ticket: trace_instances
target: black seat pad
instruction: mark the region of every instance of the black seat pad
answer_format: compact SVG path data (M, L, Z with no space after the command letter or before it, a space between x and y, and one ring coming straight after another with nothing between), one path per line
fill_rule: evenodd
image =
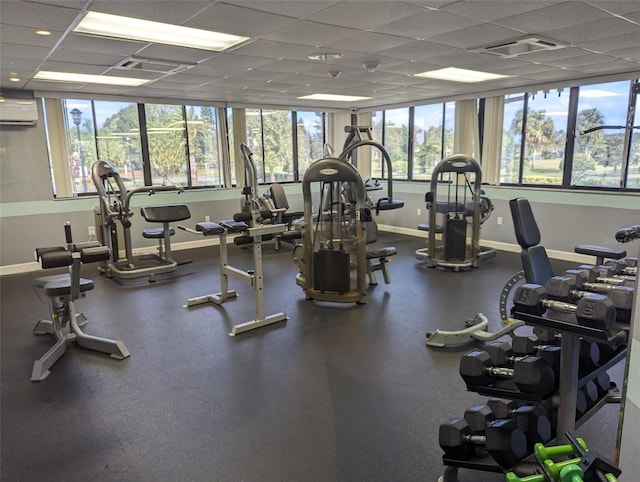
M392 256L398 253L396 247L384 247L377 249L368 249L366 253L366 258L368 259L383 258Z
M53 297L69 295L71 292L71 280L69 276L67 279L60 279L49 282L44 285L44 291L46 296ZM80 292L85 292L94 289L94 282L90 279L80 278Z
M143 237L155 239L164 237L164 227L156 227L154 228L148 228L143 230ZM173 227L169 227L169 235L172 236L175 234L175 230Z

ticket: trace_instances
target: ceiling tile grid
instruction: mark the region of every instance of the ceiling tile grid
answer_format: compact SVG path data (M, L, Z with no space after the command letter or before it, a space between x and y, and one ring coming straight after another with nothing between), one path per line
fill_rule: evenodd
M0 4L0 86L2 90L22 89L131 97L237 103L261 105L314 106L320 108L362 108L420 102L475 93L534 89L536 84L588 83L592 78L640 78L640 2L620 0L541 0L519 1L483 0L166 0L135 1L115 0L3 0ZM249 40L222 53L146 42L92 37L73 33L73 28L89 10L247 36ZM41 69L144 78L151 82L137 88L87 84L66 84L33 80L34 75ZM568 45L562 48L525 54L509 58L473 51L480 47L508 42L527 36L538 37ZM413 76L418 73L444 67L470 68L510 76L500 80L475 84L429 80ZM130 57L189 64L190 69L173 74L117 69L115 65ZM302 100L297 97L313 93L364 95L372 99L344 104L335 102ZM309 54L338 53L343 58L327 61L309 60ZM51 36L36 36L36 29L49 29ZM363 64L380 64L369 73ZM18 75L18 83L8 80Z

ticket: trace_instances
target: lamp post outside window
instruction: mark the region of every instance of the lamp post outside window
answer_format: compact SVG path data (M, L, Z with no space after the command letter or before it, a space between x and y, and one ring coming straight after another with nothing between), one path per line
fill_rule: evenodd
M83 192L87 192L87 185L85 167L85 162L82 149L81 138L80 126L82 118L82 113L79 109L75 108L69 112L72 116L72 120L77 129L78 147L78 152L80 161L82 181Z

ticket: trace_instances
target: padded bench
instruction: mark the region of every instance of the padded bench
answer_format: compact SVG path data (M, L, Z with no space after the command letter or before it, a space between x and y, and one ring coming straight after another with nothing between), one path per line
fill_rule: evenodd
M604 263L604 259L620 259L624 258L627 254L625 250L613 248L608 248L599 246L589 245L577 245L574 249L575 253L593 256L597 257L596 258L596 267Z

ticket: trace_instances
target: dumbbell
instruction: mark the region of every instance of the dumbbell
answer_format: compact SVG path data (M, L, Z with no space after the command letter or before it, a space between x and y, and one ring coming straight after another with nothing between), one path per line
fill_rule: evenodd
M516 311L541 316L548 308L567 313L574 313L579 324L602 330L609 330L615 321L616 311L612 301L604 295L596 294L590 294L580 299L577 305L547 299L545 288L540 285L527 283L517 288L513 299Z
M601 285L590 283L585 283L579 286L579 280L574 277L568 276L554 276L548 280L545 286L548 298L552 300L570 302L576 299L580 299L590 294L589 291L593 291L603 294L611 299L616 310L616 317L618 321L625 322L629 322L635 291L634 289L627 286ZM584 291L580 288L583 288L588 291ZM591 290L590 287L596 288Z
M439 444L447 456L460 460L466 460L474 456L476 452L476 447L484 447L499 465L506 468L512 467L522 460L527 454L527 440L525 435L512 420L496 420L489 423L485 429L485 435L474 435L467 422L462 418L453 418L439 426Z
M527 345L525 341L518 341L519 338L529 338L524 336L514 336L511 345L506 342L494 342L486 344L484 347L494 364L498 366L512 366L519 360L525 356L534 355L543 358L552 368L556 376L559 374L561 351L560 347L556 345Z
M602 269L596 266L583 264L574 269L566 270L563 276L574 276L576 271L581 273L580 277L583 283L613 285L635 287L636 283L636 279L635 276L616 277L617 276L604 276L605 274L610 273L606 268ZM597 289L594 286L593 289Z
M464 417L471 429L475 432L481 433L490 422L496 419L510 419L514 421L519 429L524 433L527 438L527 444L529 453L533 452L534 445L541 442L546 443L550 441L552 437L550 421L539 407L528 405L505 409L505 406L509 407L507 399L507 405L504 405L497 401L502 399L490 399L486 405L480 405L469 408L465 412ZM497 413L493 411L490 403L496 408Z
M542 482L559 481L560 474L565 467L580 464L581 458L574 458L558 462L545 461L544 465L546 466L546 473L530 475L524 477L520 477L512 471L505 474L506 482Z
M459 372L466 384L473 386L486 386L492 384L496 378L510 378L519 390L525 393L537 394L544 397L549 395L555 391L555 375L551 367L543 358L531 356L524 357L514 363L514 368L496 367L486 351L475 350L461 357Z
M539 338L534 329L534 333L527 335L514 336L512 344L514 352L525 354L533 354L537 350L541 350L546 347L555 346L548 343L544 343ZM579 353L580 366L587 369L592 369L600 366L600 352L598 344L581 340L580 343L580 355ZM557 359L547 357L547 361L551 363L558 374L559 365L560 361L558 352ZM561 340L560 336L553 335L553 341ZM550 361L558 362L558 368ZM553 334L549 329L544 331ZM546 333L542 336L545 336L549 333Z

